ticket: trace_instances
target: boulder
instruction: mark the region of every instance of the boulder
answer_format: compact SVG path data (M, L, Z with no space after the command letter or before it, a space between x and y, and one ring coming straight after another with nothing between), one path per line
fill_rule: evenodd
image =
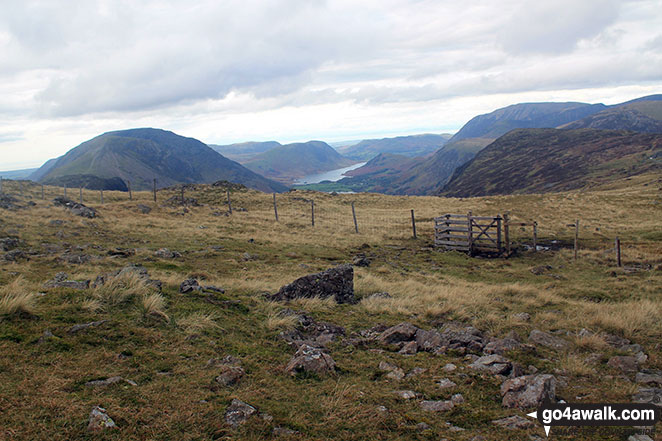
M222 385L226 387L232 386L238 383L244 375L245 373L244 369L238 366L226 365L221 368L220 374L215 378L215 382Z
M166 248L162 248L154 252L154 256L157 257L165 259L169 259L180 258L182 254L176 251L171 251L170 249Z
M325 375L334 373L336 367L335 362L330 355L326 354L322 349L310 346L311 345L303 344L297 351L284 370L292 375L295 375L300 372L314 373L320 375Z
M419 350L425 351L432 352L436 350L442 346L442 337L438 330L432 330L428 331L421 329L419 329L416 334L416 342Z
M556 395L556 380L554 376L546 374L540 375L527 375L506 380L502 385L500 390L503 397L502 404L504 407L521 409L537 407L546 400L554 403Z
M412 341L405 343L398 353L400 353L404 355L412 355L416 354L418 350L418 346L416 341Z
M96 210L92 208L76 202L70 199L61 196L55 198L53 202L55 206L60 206L68 209L72 214L83 217L90 218L95 218L97 214Z
M318 322L304 312L296 312L290 309L284 309L280 314L284 316L295 316L297 319L296 329L282 332L281 337L291 345L297 348L305 344L315 347L324 347L331 342L340 337L345 335L345 328L328 322Z
M300 278L287 285L283 286L276 294L269 296L272 300L285 301L301 298L324 298L333 297L337 303L357 303L354 296L353 275L353 267L348 264L344 264L319 273L308 275Z
M492 424L508 429L514 430L515 429L526 429L531 428L535 426L534 422L518 415L508 417L492 421Z
M45 283L44 286L47 288L66 288L80 290L84 290L89 288L90 284L90 280L82 281L78 281L68 280L68 276L65 272L60 272L55 275L53 279Z
M242 401L237 399L233 399L230 405L226 410L225 417L225 422L234 428L236 428L242 424L243 424L251 417L257 414L257 409L250 405Z
M454 407L454 403L449 400L445 401L422 401L420 404L421 409L425 411L434 412L443 412L452 410Z
M93 432L99 432L108 429L117 428L115 423L106 412L106 409L99 406L95 406L90 413L89 417L87 430Z
M359 253L361 254L358 254L353 258L352 263L354 266L363 267L369 267L371 263L371 259L367 257L364 253Z
M658 370L651 370L645 369L635 375L635 382L643 384L662 386L662 371Z
M508 352L514 350L520 350L523 346L521 343L514 339L510 338L505 338L503 339L493 339L484 347L483 352L486 354L494 354L503 355Z
M414 340L419 328L407 322L404 322L389 328L382 332L377 339L380 344L385 345L397 344Z
M451 389L457 387L457 384L447 378L444 378L436 382L441 390Z
M462 352L468 351L473 352L481 352L485 344L482 333L477 329L472 326L467 326L455 323L449 323L442 328L441 337L442 343L441 347L447 349L458 350Z
M480 372L486 372L495 375L508 375L512 369L512 363L501 355L494 354L480 357L470 364L469 368L473 369Z
M529 336L529 340L534 343L551 349L560 350L566 349L570 345L567 341L559 337L554 336L539 330L535 329L531 331Z
M201 287L196 279L195 279L190 278L185 280L180 284L179 292L182 293L189 293L195 291L202 291L202 287Z
M638 371L639 364L636 357L630 356L615 356L610 358L607 364L610 367L618 370L624 373L633 373Z

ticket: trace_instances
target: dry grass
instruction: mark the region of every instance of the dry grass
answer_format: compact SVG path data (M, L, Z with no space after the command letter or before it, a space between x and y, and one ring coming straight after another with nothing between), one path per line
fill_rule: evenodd
M0 317L27 316L31 316L35 314L36 310L36 306L37 296L34 291L30 290L30 285L21 275L5 286L0 287Z
M647 336L662 335L662 299L658 298L654 300L633 300L612 304L585 304L579 317L588 328L596 328L623 335L627 338L634 339Z
M135 297L148 296L153 290L139 275L134 272L126 272L108 280L102 285L95 288L93 292L93 297L99 301L103 305L110 308L124 304L128 302Z
M81 306L83 309L88 311L94 313L100 312L104 310L104 306L100 300L96 298L87 298L82 301Z
M170 320L168 315L164 312L165 306L165 299L161 294L157 293L153 293L148 295L143 295L141 303L141 309L144 316L157 318L165 320L167 322Z
M218 317L215 313L195 312L180 318L176 322L178 327L182 329L187 335L198 334L211 329L220 328L216 321Z

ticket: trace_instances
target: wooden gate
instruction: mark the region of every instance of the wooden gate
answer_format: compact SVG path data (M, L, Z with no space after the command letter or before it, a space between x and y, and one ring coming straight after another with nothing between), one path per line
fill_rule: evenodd
M473 216L470 211L467 215L449 214L434 218L435 226L435 245L450 250L466 251L470 254L477 253L489 253L501 255L504 251L504 242L502 238L503 226L503 220L502 216L490 217Z

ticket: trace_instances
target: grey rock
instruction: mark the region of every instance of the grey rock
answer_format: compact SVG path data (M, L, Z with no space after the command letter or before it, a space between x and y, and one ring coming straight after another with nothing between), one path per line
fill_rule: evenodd
M420 404L421 409L425 411L436 412L443 412L452 410L455 404L449 400L447 401L422 401Z
M567 348L570 345L567 341L559 337L554 336L539 330L535 329L531 331L529 336L529 340L534 343L551 349L560 350Z
M415 337L419 328L409 323L404 322L389 328L382 332L377 339L380 344L387 345L395 344L412 341Z
M457 387L457 384L447 378L443 378L443 379L437 381L438 387L443 390Z
M241 380L245 373L244 369L238 366L226 365L223 366L219 375L215 378L215 382L224 386L227 387L235 385Z
M176 251L171 251L170 249L166 248L162 248L154 252L154 254L157 257L165 259L169 259L180 258L182 254Z
M640 403L653 404L659 407L662 407L662 388L640 388L637 393L634 394L632 398L634 403Z
M543 401L548 400L555 403L557 381L554 376L546 374L542 375L527 375L506 380L502 385L500 390L503 397L502 404L504 407L525 409L539 406Z
M632 373L637 372L639 366L636 358L632 356L615 356L610 358L607 364L610 367L621 371L625 373Z
M643 384L662 386L662 371L658 370L651 370L645 369L635 375L635 382Z
M83 217L90 218L95 218L97 214L96 210L92 208L76 202L70 199L63 197L56 197L53 201L54 205L63 207L68 209L72 214Z
M250 418L258 413L256 408L242 401L237 399L233 399L230 405L226 410L225 417L225 422L234 428L236 428L243 424Z
M492 421L492 424L505 428L513 430L518 429L526 429L531 428L535 426L534 422L518 415L508 417Z
M152 208L148 206L143 204L140 204L136 206L136 208L140 213L145 214L149 214L152 210Z
M358 254L353 258L352 263L354 266L363 267L369 267L371 263L371 259L366 256L365 254L361 253L359 254Z
M48 340L52 338L54 338L54 336L50 330L48 329L46 329L42 335L38 340L39 345L40 344L43 343Z
M299 434L299 432L288 428L277 426L278 427L274 427L272 431L272 435L277 437L280 436L290 436Z
M376 292L378 293L374 293L366 297L368 299L383 299L392 298L392 296L387 292Z
M23 251L19 249L14 249L14 250L7 252L4 256L4 260L10 262L16 262L23 259L23 260L28 259L28 255Z
M55 275L53 279L45 283L44 286L47 288L66 288L80 290L84 290L89 288L90 284L90 280L82 281L78 281L68 280L68 276L65 272L60 272Z
M416 424L416 426L415 426L417 431L422 432L430 429L431 427L427 424L423 422Z
M654 441L652 438L645 434L636 434L628 437L628 441Z
M20 243L18 239L9 237L4 238L0 239L0 250L5 251L10 251L18 247Z
M300 278L287 285L283 286L278 292L270 297L272 300L283 301L292 300L298 298L324 298L333 297L337 303L356 303L354 295L353 272L353 267L347 264L343 264L319 273L308 275Z
M522 313L517 313L513 314L513 318L520 321L529 322L531 319L531 315L525 312L520 312Z
M201 287L196 279L189 278L189 279L184 280L180 285L179 292L182 293L189 293L195 291L202 291L202 287Z
M95 406L91 411L89 417L87 430L93 432L98 432L102 431L106 429L112 429L117 427L115 423L110 416L106 413L106 409L99 406Z
M417 367L416 367L407 373L405 378L413 378L418 376L426 372L427 370L428 369Z
M463 395L458 393L459 394L456 394L452 395L451 400L454 404L454 405L458 405L464 403L465 401Z
M400 398L404 400L408 400L416 398L417 395L415 391L409 390L400 390L398 391L394 391L394 394Z
M512 363L502 356L495 354L480 357L468 366L470 368L480 372L486 372L495 375L507 375L512 369Z
M84 386L93 388L98 387L105 387L122 382L124 382L132 386L137 386L137 384L133 381L123 378L119 376L115 376L100 380L95 380L86 382Z
M69 334L74 334L83 330L87 329L91 327L96 327L101 325L107 322L109 320L102 320L100 321L96 321L83 324L77 324L71 327L68 331Z
M441 333L442 343L441 347L448 349L457 350L461 352L468 351L477 353L482 351L485 344L482 333L477 329L471 326L461 325L462 324L449 323L444 326Z
M447 363L442 369L447 372L454 372L457 368L457 366L455 364L451 363Z
M489 354L494 354L503 355L509 351L518 350L524 346L521 343L514 339L508 338L502 339L492 339L484 348L484 353Z
M406 343L405 343L401 349L400 349L399 353L406 355L412 355L416 354L418 350L418 346L416 341L411 341Z
M418 346L419 350L430 352L432 352L438 349L442 346L443 342L441 334L437 330L433 330L427 331L420 328L416 333L416 342Z
M308 372L320 375L326 375L334 373L336 366L335 362L331 356L327 354L321 349L304 344L297 351L284 370L292 375L295 375L299 372Z

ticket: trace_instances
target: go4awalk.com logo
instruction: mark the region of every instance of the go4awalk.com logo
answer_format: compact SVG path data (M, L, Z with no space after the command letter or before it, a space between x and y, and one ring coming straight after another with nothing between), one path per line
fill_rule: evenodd
M535 418L544 426L545 432L549 437L551 427L558 426L623 426L654 427L657 421L662 421L662 409L652 404L581 404L559 403L545 403L535 412L529 413L528 416Z

